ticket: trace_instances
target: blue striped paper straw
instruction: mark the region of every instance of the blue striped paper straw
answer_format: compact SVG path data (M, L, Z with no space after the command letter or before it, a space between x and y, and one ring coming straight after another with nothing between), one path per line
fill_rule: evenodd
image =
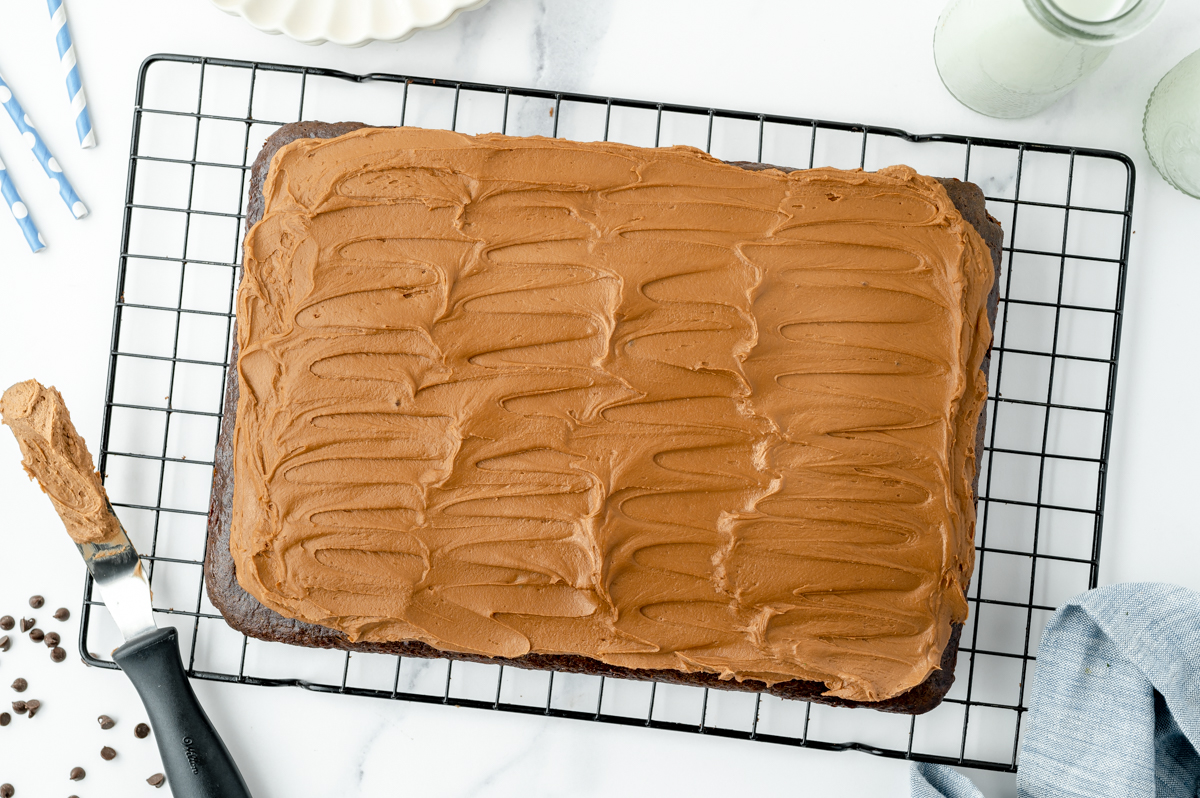
M34 127L30 118L21 106L2 76L0 76L0 102L6 110L21 134L22 138L46 174L54 188L63 200L74 217L79 220L88 214L87 208L81 201L63 173L60 165L51 153Z
M65 78L68 95L75 118L75 124L81 148L89 148L96 146L96 137L92 127L85 94L79 74L76 57L68 27L65 6L61 0L48 0L48 7L55 34L56 43Z
M27 242L34 253L41 251L46 245L29 214L26 206L19 195L2 160L0 160L0 192L10 209Z

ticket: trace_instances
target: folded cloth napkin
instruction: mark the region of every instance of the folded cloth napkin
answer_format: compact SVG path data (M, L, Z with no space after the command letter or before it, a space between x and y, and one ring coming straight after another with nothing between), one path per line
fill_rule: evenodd
M1047 624L1038 652L1036 680L1019 756L1018 793L1023 798L1156 798L1196 798L1200 793L1200 597L1200 593L1167 584L1129 582L1086 592L1065 603ZM912 798L983 798L968 778L945 766L917 764L911 771Z

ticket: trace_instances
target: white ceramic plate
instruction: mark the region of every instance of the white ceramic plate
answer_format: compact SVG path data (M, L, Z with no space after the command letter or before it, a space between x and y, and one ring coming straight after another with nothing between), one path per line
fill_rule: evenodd
M317 45L328 41L355 48L374 40L393 42L404 40L420 29L431 29L446 26L461 12L483 6L489 0L212 0L217 7L233 15L241 16L258 29L271 34L284 34L303 43Z

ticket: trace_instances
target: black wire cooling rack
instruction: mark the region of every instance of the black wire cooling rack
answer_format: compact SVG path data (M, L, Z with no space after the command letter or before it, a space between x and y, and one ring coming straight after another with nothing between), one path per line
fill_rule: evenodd
M179 628L189 676L202 679L309 689L596 721L1014 771L1041 630L1060 602L1096 584L1134 186L1134 166L1124 154L1079 148L944 135L915 135L883 127L386 74L352 75L332 70L175 55L154 55L143 64L137 86L100 462L113 504L147 564L157 613ZM267 136L285 122L307 119L545 135L646 145L693 144L722 158L801 166L878 167L904 162L929 175L960 177L980 184L1006 236L980 486L977 561L953 689L938 710L916 717L843 709L741 693L466 663L298 648L248 639L230 629L206 598L202 573L209 492L226 369L250 164ZM97 612L90 577L85 587L80 649L89 665L113 668L105 653L121 642L107 612Z

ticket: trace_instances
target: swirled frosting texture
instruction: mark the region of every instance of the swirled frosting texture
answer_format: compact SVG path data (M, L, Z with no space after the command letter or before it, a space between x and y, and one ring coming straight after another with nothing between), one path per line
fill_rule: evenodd
M401 128L359 130L332 140L296 140L275 154L264 187L264 216L247 237L238 315L240 397L234 437L235 490L230 544L240 585L264 604L287 616L339 629L356 641L420 640L442 649L513 658L532 652L583 655L622 667L713 672L735 680L821 680L832 695L873 702L920 684L937 665L954 621L966 618L964 593L972 567L974 439L987 388L980 367L991 340L985 307L994 269L987 248L935 181L900 166L879 171L747 171L688 148L654 149Z
M16 438L23 456L22 464L30 479L35 479L50 499L72 540L79 544L102 542L120 533L120 524L109 508L107 494L85 443L76 431L61 395L54 387L47 388L33 379L10 386L0 398L0 416Z

